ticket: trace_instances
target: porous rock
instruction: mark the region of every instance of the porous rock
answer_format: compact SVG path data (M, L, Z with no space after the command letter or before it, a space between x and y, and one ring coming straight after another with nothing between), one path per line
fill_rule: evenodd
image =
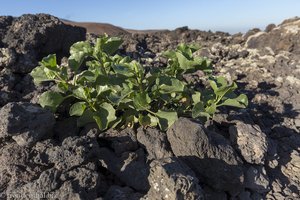
M200 181L203 181L208 184L213 188L219 190L228 191L236 195L243 187L244 176L242 162L228 141L222 136L213 132L207 132L203 126L186 118L180 118L167 130L167 136L174 154L185 162L188 166L192 168L199 177Z
M103 166L109 171L114 174L122 181L127 185L131 187L140 192L146 192L149 188L149 184L147 178L149 174L149 167L146 163L144 156L144 153L142 149L138 149L137 151L133 152L124 152L120 157L113 152L107 148L100 148L98 156L99 160Z
M51 132L55 121L53 114L49 111L42 108L34 104L19 102L9 103L0 109L0 119L1 117L0 126L0 138L6 138L8 137L14 140L21 146L31 145L40 140L51 136Z
M128 200L126 199L135 200L140 200L143 195L139 193L137 193L132 189L129 187L123 187L115 185L114 185L110 187L104 197L104 200Z
M31 71L37 65L39 60L45 56L52 53L56 53L60 58L64 55L68 55L69 47L74 43L85 39L85 29L83 28L70 26L65 24L55 17L50 15L42 14L33 15L31 14L26 14L14 19L11 24L7 29L6 33L3 38L2 41L7 47L15 50L18 58L15 63L8 66L13 72L18 73L27 73Z
M159 160L155 160L151 162L150 167L149 184L150 182L151 187L147 194L143 199L160 200L178 199L187 200L199 200L204 199L203 191L198 182L198 180L192 170L185 164L181 161L175 157L169 157L171 158L166 158Z
M16 57L15 53L13 49L5 48L0 48L0 68L2 67L6 67L10 66L15 62L16 58Z
M13 21L13 17L11 16L0 16L0 48L4 47L5 45L1 42L3 41L1 41L3 37L4 39L5 33L6 35L7 30L12 23Z
M166 158L171 156L172 158L173 154L170 148L170 144L168 142L166 134L162 132L157 129L148 127L149 128L144 129L143 127L140 127L137 132L137 138L138 142L142 144L145 148L147 151L149 160Z
M120 131L115 130L111 129L99 135L100 139L105 140L111 143L111 147L113 148L116 155L120 156L122 153L130 151L135 151L138 149L138 145L135 131L131 128L127 128Z
M266 171L264 167L262 166L255 167L251 166L247 171L246 173L245 180L245 187L250 189L256 192L261 193L265 193L269 191L270 190L269 183L269 179L266 173Z
M272 48L274 52L278 53L280 51L289 51L298 54L300 53L300 43L298 39L300 34L300 18L295 18L292 20L286 21L281 24L278 26L270 30L266 33L267 32L259 32L249 37L245 45L249 48L253 48L262 49L266 47L270 47ZM278 42L273 42L276 41Z
M239 121L235 124L237 125L232 126L229 128L230 138L232 142L236 145L236 147L243 157L248 163L255 164L264 164L266 157L268 149L268 142L266 134L262 132L259 126L244 123L244 122Z
M298 151L294 150L290 153L290 160L286 165L281 167L281 170L284 175L289 178L290 181L296 185L298 190L300 189L300 154Z
M62 171L66 171L78 166L82 165L92 160L97 159L99 151L99 146L97 142L94 138L90 138L86 136L80 137L68 137L62 142L61 146L55 146L45 149L43 155L48 159L44 162L54 164L54 167Z

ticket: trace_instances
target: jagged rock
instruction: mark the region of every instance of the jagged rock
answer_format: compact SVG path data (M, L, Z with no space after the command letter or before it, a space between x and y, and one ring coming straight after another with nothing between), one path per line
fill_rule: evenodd
M13 17L11 16L0 16L0 48L5 47L3 43L2 42L2 37L3 39L5 35L9 26L10 26L13 21Z
M193 172L190 168L178 159L174 157L169 158L165 158L160 160L155 160L151 162L150 167L149 184L150 182L151 187L147 194L143 199L160 200L176 199L189 200L199 200L204 199L203 191L198 182L198 180Z
M237 199L240 200L252 200L250 196L251 194L251 193L247 191L244 191L239 194Z
M93 138L97 140L100 134L100 131L97 124L95 123L90 123L86 125L85 125L79 134L81 136L86 136L90 138ZM101 146L101 143L99 143L99 146Z
M269 191L270 190L269 183L269 179L266 173L266 172L265 168L261 166L257 167L253 167L251 166L247 171L245 177L245 187L250 189L256 192L261 193L265 193Z
M4 48L0 48L0 67L6 67L10 66L14 63L15 63L16 60L16 56L14 51L13 50L13 49Z
M79 194L81 199L96 199L99 195L103 196L107 191L108 190L108 186L106 181L104 175L103 175L97 171L97 166L93 163L88 163L88 164L77 167L61 175L61 179L64 183L66 182L70 182L72 186L73 190L75 190L77 194L78 192Z
M149 174L149 166L146 164L143 151L144 150L140 149L135 152L125 152L119 157L113 152L106 148L100 148L98 155L100 161L103 167L104 167L109 171L117 176L122 182L140 192L146 192L149 188L149 184L147 178Z
M28 103L18 103L9 103L0 109L0 119L1 117L0 126L0 138L5 138L9 137L16 141L20 146L26 146L31 145L40 140L51 136L52 129L55 122L54 116L50 111L43 109L39 106Z
M107 190L105 183L101 179L102 175L95 172L93 168L92 170L87 166L82 166L84 167L75 168L63 174L59 171L53 168L45 171L40 175L38 179L25 185L18 189L13 192L17 191L25 197L24 199L31 199L34 197L31 195L36 194L45 195L46 198L51 199L96 199L101 189Z
M257 33L262 31L258 28L254 28L248 31L244 34L244 38L247 39L251 36L256 34Z
M33 162L30 149L18 145L14 142L7 143L7 144L0 148L0 194L1 198L5 199L8 194L13 195L16 190L16 188L27 183L35 180L37 175L41 173L44 169L43 166L38 165L34 165L34 160Z
M104 200L129 200L127 199L134 200L140 200L143 195L139 193L133 192L135 191L128 187L122 187L115 185L114 185L110 187L106 194L104 198Z
M147 151L149 160L166 158L171 156L172 158L173 154L171 151L170 146L168 142L166 134L154 128L150 128L150 127L145 129L142 127L138 129L137 134L137 140L144 146Z
M251 194L251 200L264 200L264 198L265 200L264 195L263 195L255 192Z
M22 166L25 168L26 164L28 164L29 160L29 149L22 147L21 147L14 142L12 143L6 144L5 146L0 149L1 154L0 155L0 163L1 161L0 169L1 173L0 174L7 172L11 178L11 182L17 181L17 180L21 182L26 180L30 180L30 178L25 178L25 180L22 180L21 176L17 176L20 175L23 171L23 178L29 174L24 173L24 170L18 171L15 170L22 169L14 166ZM32 176L28 176L31 177L32 179Z
M230 138L232 142L236 145L236 147L243 157L248 163L257 164L264 164L266 157L268 149L268 141L265 133L262 132L258 125L245 124L244 122L237 122L236 125L232 126L229 128Z
M114 150L116 154L116 155L120 156L122 153L130 151L134 151L138 149L138 145L137 141L136 134L133 129L129 128L127 128L121 131L118 131L111 129L105 132L99 136L100 138L108 141L111 142L111 146Z
M15 98L13 96L10 92L6 91L0 91L0 107L6 104L10 101L12 101L10 100Z
M66 171L78 166L82 165L92 160L96 160L98 156L100 151L99 146L95 138L90 138L86 136L80 137L68 137L62 142L61 146L53 146L42 151L42 156L47 159L43 161L49 164L52 163L57 170Z
M72 183L67 181L65 182L64 182L60 188L53 193L49 193L53 196L51 197L58 197L65 200L82 200L82 199L79 192L76 191L73 187Z
M104 176L97 171L97 166L89 161L93 159L96 161L96 154L90 153L96 148L92 146L92 142L88 143L84 137L76 139L67 138L61 149L66 148L62 151L57 150L56 145L52 140L45 140L42 142L38 142L30 151L16 145L13 146L7 145L1 149L0 161L5 160L6 165L1 165L0 169L0 173L9 172L10 182L7 184L5 194L8 197L14 195L22 195L23 199L32 199L34 194L41 194L48 195L48 198L54 197L56 198L71 199L75 198L82 199L95 199L99 194L104 195L108 188ZM54 155L53 150L58 154L63 155L61 159ZM50 169L43 170L45 167Z
M289 162L286 163L286 165L281 167L281 170L284 175L289 178L290 181L294 183L297 187L298 191L300 188L300 154L298 151L294 150L292 150L291 154L290 152L290 157Z
M203 187L203 189L205 197L206 200L227 200L227 195L226 193L222 191L218 191L214 190L211 188L207 186L205 187Z
M10 188L5 192L9 200L11 198L13 199L19 196L19 199L29 200L35 198L39 199L43 198L43 194L44 195L48 195L44 197L49 198L52 194L53 196L52 191L58 188L60 183L59 179L60 173L60 172L54 169L50 169L45 171L40 174L39 178L20 187L16 187Z
M25 100L25 96L30 93L37 93L37 91L34 91L35 89L31 76L27 75L23 75L12 73L9 69L5 68L1 70L0 71L0 108L9 102L17 102L23 100Z
M104 176L98 171L97 167L93 162L97 161L96 153L95 141L90 141L87 137L80 138L66 138L62 146L57 148L57 144L51 140L45 140L41 142L37 142L30 150L19 146L15 143L8 144L0 149L0 162L5 162L5 164L0 166L0 173L11 179L7 182L4 178L0 178L0 185L5 184L5 191L0 190L0 194L7 197L14 196L22 196L22 199L33 199L33 195L47 195L48 198L69 199L95 199L100 195L104 195L108 188L107 182Z
M190 167L194 170L199 177L200 181L208 184L213 188L219 190L228 191L236 195L243 187L244 176L243 171L242 162L228 141L222 136L213 132L207 132L203 126L186 118L180 118L171 126L167 132L167 136L174 154L185 162Z
M44 14L39 14L35 15L27 14L14 19L12 23L9 27L2 41L7 47L15 50L18 58L16 62L12 65L8 66L13 72L18 73L28 73L37 65L39 60L43 57L51 53L56 53L59 57L63 57L64 55L68 55L69 47L74 43L85 39L85 29L68 25L63 24L58 18L48 15Z
M246 47L250 48L254 48L261 49L265 47L270 47L277 53L282 50L292 52L296 54L300 54L300 43L298 39L300 34L300 20L299 18L295 18L295 19L287 21L286 21L270 31L268 33L264 32L259 32L249 37L246 43ZM276 41L278 42L273 42Z
M274 24L270 24L265 28L265 32L269 32L273 30L275 27L276 29L276 25Z
M57 121L53 128L54 132L54 136L58 138L61 142L66 138L72 136L78 136L79 131L79 127L77 125L77 119L72 117L68 118L67 118L61 121Z

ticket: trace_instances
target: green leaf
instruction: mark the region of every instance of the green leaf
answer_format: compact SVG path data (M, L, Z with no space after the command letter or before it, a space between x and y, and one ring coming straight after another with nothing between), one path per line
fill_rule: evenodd
M150 108L150 106L151 100L148 94L144 92L145 93L135 93L134 98L133 96L133 101L134 105L137 110L145 110Z
M93 53L93 55L99 59L101 59L102 54L103 50L102 45L103 47L103 45L107 39L107 35L104 36L99 38L97 38Z
M87 107L85 102L78 102L74 104L71 107L69 112L70 116L81 116L85 110L86 108Z
M39 104L44 108L50 109L53 112L55 112L58 106L63 102L64 98L59 92L50 91L46 91L40 96L39 100Z
M133 100L132 98L128 98L129 95L134 92L127 84L122 84L123 87L121 87L117 85L109 88L112 92L111 92L107 95L106 93L105 96L107 100L108 100L115 105L119 105L121 103L127 103L132 101Z
M216 80L220 88L223 88L227 86L228 84L228 83L225 77L219 76L219 78L218 76Z
M178 52L179 50L181 54L182 53L185 57L190 58L192 58L193 54L192 56L193 52L192 50L188 45L184 44L179 44L177 48Z
M172 62L177 59L176 55L176 51L173 51L169 50L164 52L163 51L162 56L163 56L169 59L169 62Z
M162 94L168 93L179 92L183 92L185 86L183 82L175 78L170 77L166 76L161 76L163 77L159 77L158 80L157 84L159 87Z
M176 52L176 57L177 55L179 65L181 69L187 70L192 68L193 66L192 67L192 62L185 57L182 53L178 52Z
M117 127L122 121L122 118L120 117L115 120L109 123L108 127L113 129Z
M58 73L54 71L47 68L44 68L44 71L46 75L49 79L53 80L57 77L56 73Z
M244 94L242 94L237 97L233 99L227 99L221 104L218 106L231 106L241 108L246 108L248 105L248 99L246 95Z
M125 76L130 77L134 76L134 72L133 71L130 67L131 66L127 65L123 64L125 65L113 65L112 67L115 72L116 73L121 74Z
M210 116L210 114L206 112L204 107L204 103L200 101L201 102L199 102L193 107L192 112L192 117L195 118L201 117L205 117L209 118Z
M117 119L115 115L115 110L112 105L107 103L103 103L102 105L101 103L100 109L95 113L93 117L95 120L100 130L104 130L107 129L109 123L110 123Z
M33 77L34 83L38 85L39 84L46 81L50 81L54 79L48 77L45 72L44 69L45 68L41 66L37 66L39 67L34 68L30 74Z
M58 66L57 65L56 56L55 54L51 54L46 57L44 57L40 63L43 66L49 69L50 70L59 72Z
M112 37L110 38L104 43L102 47L104 52L108 54L109 55L111 55L117 51L120 46L123 42L122 39L121 39L117 37Z
M110 90L111 90L109 86L107 85L98 85L96 86L97 96L98 96L105 92L109 91Z
M75 97L79 99L86 100L89 98L89 93L88 88L86 88L79 86L81 87L76 88L78 89L73 90L73 93L74 97Z
M119 65L130 63L132 61L130 57L126 56L125 57L115 54L117 55L114 55L112 59L113 59L113 61L117 64L121 64Z
M89 42L81 41L72 45L70 49L70 54L71 54L68 60L69 62L69 66L71 70L76 72L79 68L86 57L91 56L93 51L91 46Z
M201 101L201 93L197 91L194 91L196 92L192 95L193 105L195 105Z
M201 70L205 72L211 72L212 69L210 63L208 63L206 59L200 58L195 58L192 56L189 58L190 53L187 55L183 53L177 52L176 51L176 56L178 60L179 66L182 69L187 72L191 72L190 73L197 71L197 70Z
M216 94L221 99L225 96L227 96L233 93L234 90L238 88L237 87L236 83L233 83L232 85L219 89Z
M148 114L149 119L150 117L150 123L151 121L150 126L154 127L158 125L159 121L159 119L155 116L151 115L153 114Z
M122 96L119 95L114 93L110 93L106 98L112 103L115 105L119 105L122 99Z
M194 58L194 62L193 60L195 66L195 70L201 70L206 73L210 74L212 72L212 68L211 61L207 60L209 59L198 57Z
M77 125L78 127L82 127L89 123L95 122L94 118L92 117L95 115L94 112L89 109L86 109L83 113L77 120Z
M214 115L217 110L217 106L214 102L212 103L208 106L205 108L205 112L206 112L212 116L213 115Z
M195 44L191 44L187 46L191 49L192 53L196 52L196 51L200 50L201 46L199 44L193 43Z
M40 84L41 82L54 80L56 77L56 76L55 72L59 72L60 71L57 65L56 59L56 55L55 54L51 54L46 57L45 56L39 64L40 64L39 66L32 70L31 75L34 79L34 81L36 84Z
M144 69L140 63L134 60L134 62L133 60L130 64L135 73L138 77L142 77L144 74Z
M163 111L159 110L156 114L157 118L158 116L159 122L159 127L162 128L160 129L164 131L166 130L178 119L177 112L169 111Z
M151 123L151 118L147 115L145 115L139 114L139 119L138 117L139 123L141 126L149 126Z
M218 88L217 83L213 80L209 80L210 85L216 95L217 91L218 93Z
M58 84L57 82L57 86L60 91L65 93L66 92L68 91L69 87L69 85L68 84L63 82L59 82Z
M237 89L237 86L235 82L234 82L230 85L229 86L227 80L223 77L217 77L217 78L213 80L209 80L210 85L212 88L214 92L217 97L218 101L215 103L217 103L224 98L222 97L228 96L232 96L231 93L233 93L234 90Z
M83 71L79 74L77 74L75 79L77 83L81 83L79 82L83 83L85 81L91 82L95 82L97 77L92 71L84 70L86 71Z

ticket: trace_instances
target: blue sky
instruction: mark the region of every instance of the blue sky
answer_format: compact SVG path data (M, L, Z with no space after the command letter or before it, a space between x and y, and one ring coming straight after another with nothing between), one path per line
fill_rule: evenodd
M242 32L255 27L263 28L270 23L278 24L284 19L296 16L300 16L300 0L205 0L113 0L1 0L0 15L9 15L18 16L27 13L48 13L63 18L75 21L102 22L109 23L126 28L137 29L172 29L186 25L193 29L227 31L232 33L242 31Z

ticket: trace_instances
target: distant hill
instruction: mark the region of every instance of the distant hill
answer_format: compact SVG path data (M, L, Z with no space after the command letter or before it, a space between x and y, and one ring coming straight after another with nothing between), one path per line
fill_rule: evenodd
M138 34L146 33L150 33L162 31L167 31L165 30L142 30L126 29L106 23L87 22L76 22L62 19L62 20L65 24L69 24L75 26L77 26L86 28L88 33L98 34L102 34L106 33L109 35L116 35L125 34L140 33Z
M106 23L102 23L84 22L76 22L65 20L61 20L66 24L70 24L70 25L83 27L87 29L87 32L97 34L102 34L106 33L110 35L128 34L129 32L124 29L120 27L115 26L111 24Z

